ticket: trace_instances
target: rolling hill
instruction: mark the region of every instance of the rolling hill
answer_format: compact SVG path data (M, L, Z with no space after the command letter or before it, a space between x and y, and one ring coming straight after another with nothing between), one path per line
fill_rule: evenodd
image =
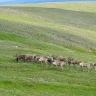
M52 3L32 4L18 5L4 6L0 6L0 73L0 79L1 77L0 84L0 95L3 96L27 96L25 95L32 96L51 96L49 95L56 96L86 96L95 96L96 82L95 84L96 78L96 73L93 69L91 72L87 72L85 69L85 73L81 72L80 68L78 67L74 70L73 66L69 69L70 68L65 68L64 72L61 72L61 70L55 70L53 66L49 66L48 68L44 68L46 67L39 64L34 63L36 62L28 63L29 64L21 62L17 63L14 59L15 59L15 55L18 53L26 53L39 54L52 56L51 55L59 56L70 57L87 62L96 62L96 7L96 3L88 2L84 3L82 2L80 3Z

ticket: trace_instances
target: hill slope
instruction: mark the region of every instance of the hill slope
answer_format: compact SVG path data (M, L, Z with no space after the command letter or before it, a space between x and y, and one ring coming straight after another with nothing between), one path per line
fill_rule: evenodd
M21 62L17 63L14 61L16 52L17 53L32 53L46 55L52 55L59 56L72 57L76 59L82 60L86 62L96 62L96 9L96 3L46 3L42 4L24 5L4 6L0 6L0 69L1 73L0 74L0 78L2 78L0 81L0 95L3 96L7 95L8 96L12 95L13 96L17 95L22 96L26 96L26 94L29 94L29 96L39 96L37 95L44 96L51 96L49 95L56 96L72 96L72 94L75 96L90 96L90 95L95 96L96 92L95 93L96 85L95 83L96 79L95 71L93 70L89 73L85 68L85 73L81 72L80 68L74 69L71 65L71 69L67 66L64 71L65 72L61 72L61 70L55 70L53 66L48 66L50 67L46 68L35 62L29 63L30 64ZM91 91L89 95L89 91L89 90Z

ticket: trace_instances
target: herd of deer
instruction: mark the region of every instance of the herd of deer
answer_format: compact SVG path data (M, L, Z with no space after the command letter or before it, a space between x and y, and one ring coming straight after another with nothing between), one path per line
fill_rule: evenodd
M46 66L50 64L53 64L55 67L60 66L63 72L65 64L68 64L70 67L70 64L73 64L75 68L75 65L79 65L82 69L82 71L85 66L89 71L92 65L93 67L96 71L96 62L93 62L85 63L82 61L74 59L70 57L64 58L66 57L59 56L61 57L55 56L44 56L36 54L20 54L16 56L16 61L19 62L17 61L29 62L33 61L37 62L41 62L42 66L44 64L46 64Z

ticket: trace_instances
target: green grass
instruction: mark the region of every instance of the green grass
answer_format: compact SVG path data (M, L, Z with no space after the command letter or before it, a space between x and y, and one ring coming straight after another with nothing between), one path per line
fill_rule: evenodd
M6 95L7 93L7 96L14 95L20 95L20 96L28 94L28 96L32 95L33 93L33 96L39 96L37 95L44 96L46 94L48 96L51 94L54 95L58 96L60 94L61 96L65 95L63 96L69 95L67 96L77 95L82 96L88 95L88 96L92 95L95 96L95 91L96 87L95 83L94 83L96 79L95 76L95 72L93 71L90 72L84 71L84 74L78 67L75 71L72 67L69 71L69 68L66 68L63 73L62 71L58 69L59 70L54 69L54 67L50 66L47 68L44 66L39 65L41 64L32 63L26 64L28 63L17 63L19 64L12 63L10 64L9 62L9 64L2 68L1 71L2 72L0 76L1 79L0 84L1 90L0 94L2 95Z
M90 72L85 68L83 73L79 66L76 66L76 70L71 64L70 68L66 65L63 72L62 72L60 68L54 68L54 66L50 65L47 68L45 64L43 67L40 63L34 62L27 62L29 63L19 62L17 63L15 60L15 56L17 53L21 53L38 54L52 56L52 55L59 56L70 57L87 62L96 62L96 17L96 3L91 3L85 2L87 3L52 3L21 5L4 6L0 6L0 96L95 96L96 92L96 72L92 67Z

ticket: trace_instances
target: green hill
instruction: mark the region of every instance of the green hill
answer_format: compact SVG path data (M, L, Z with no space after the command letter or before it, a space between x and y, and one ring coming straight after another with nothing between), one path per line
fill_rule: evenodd
M93 69L91 72L87 72L86 68L84 73L80 70L79 66L74 70L73 66L69 69L68 65L63 72L60 71L62 70L57 69L57 70L52 66L48 66L48 68L39 64L36 64L36 62L28 63L24 63L22 62L16 63L15 59L15 55L18 53L24 53L48 55L51 56L51 55L58 56L70 57L87 62L96 62L96 7L96 3L95 2L91 3L92 2L86 3L88 2L85 3L49 3L20 5L4 6L0 6L0 79L0 95L3 96L27 96L25 95L32 96L51 96L49 95L56 96L91 96L95 96L96 92L95 93L96 85L95 83L96 79L95 71Z

